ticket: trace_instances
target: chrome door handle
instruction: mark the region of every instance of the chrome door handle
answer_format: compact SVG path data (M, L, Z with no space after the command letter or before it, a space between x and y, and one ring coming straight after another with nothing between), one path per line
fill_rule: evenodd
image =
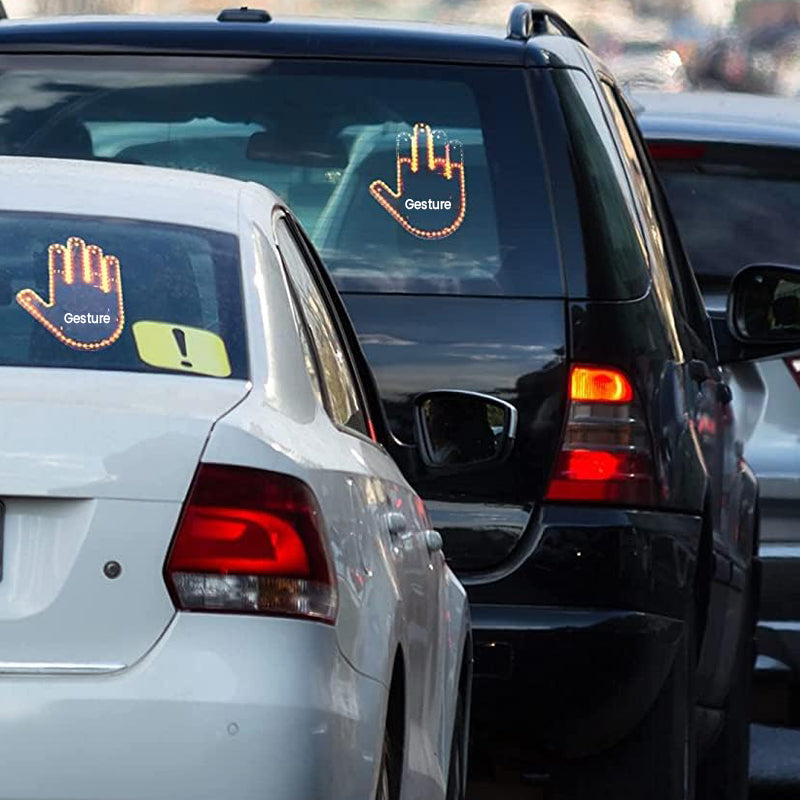
M443 551L443 540L441 534L436 530L431 529L425 531L425 539L428 550L431 553Z

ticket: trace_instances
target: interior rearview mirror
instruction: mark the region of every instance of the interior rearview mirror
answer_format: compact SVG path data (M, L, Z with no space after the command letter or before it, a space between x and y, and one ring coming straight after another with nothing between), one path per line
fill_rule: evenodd
M290 131L280 130L253 133L248 140L246 155L249 160L261 161L313 168L343 168L347 166L349 157L347 149L341 140L333 135L326 135L312 127L304 128L300 127Z
M800 267L765 264L756 264L745 267L736 274L731 284L727 309L728 326L732 335L740 341L761 344L800 344Z
M428 467L463 468L505 460L510 451L516 434L517 410L511 404L493 397L472 392L455 390L441 390L423 393L415 399L415 436L422 460Z

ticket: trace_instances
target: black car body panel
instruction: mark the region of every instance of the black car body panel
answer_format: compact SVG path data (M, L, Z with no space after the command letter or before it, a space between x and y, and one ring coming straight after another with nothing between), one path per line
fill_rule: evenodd
M632 730L653 705L687 620L696 617L701 639L700 702L723 706L741 626L745 575L753 555L755 482L734 448L734 421L725 403L711 329L662 200L654 193L650 166L633 125L628 142L613 113L629 114L614 85L582 45L565 36L534 36L525 41L425 27L298 22L220 23L207 20L122 20L0 23L0 153L107 159L209 171L277 183L315 240L349 311L385 402L388 421L378 432L430 507L447 540L446 551L469 589L477 633L475 717L504 727L523 710L540 721L512 731L566 757L605 750ZM653 494L635 508L612 502L551 502L545 496L567 426L570 367L576 364L616 367L630 379L639 428L653 464ZM393 178L398 125L421 120L458 130L471 182L463 227L456 235L426 241L402 231L368 194L369 182ZM412 401L418 393L436 389L469 389L510 401L519 412L518 438L507 462L478 471L434 470L422 464L411 444ZM303 118L286 141L299 163L265 164L265 152L274 158L283 115ZM217 139L189 127L210 119L221 126ZM250 147L254 133L271 143L257 160ZM333 137L322 140L309 134L330 128ZM179 128L186 147L174 144Z
M432 501L429 509L445 540L445 551L452 566L462 572L491 568L508 556L520 539L531 512L545 491L560 437L566 381L565 314L563 301L486 298L344 294L345 302L379 386L393 433L404 444L413 442L412 401L416 395L433 387L467 389L497 396L517 406L521 420L514 449L506 462L461 474L446 474L420 466L414 480L426 499Z

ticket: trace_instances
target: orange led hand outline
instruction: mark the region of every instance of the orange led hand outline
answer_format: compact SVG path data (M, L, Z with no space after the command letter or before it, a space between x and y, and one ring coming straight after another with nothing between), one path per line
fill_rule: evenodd
M370 184L369 191L376 201L408 232L422 239L440 239L453 234L464 220L466 209L465 175L463 159L463 148L460 142L448 139L443 130L433 131L426 123L416 123L412 134L402 133L396 136L396 190L391 189L383 180L375 180Z
M80 237L70 237L65 245L51 244L48 249L49 301L45 301L32 289L24 289L17 293L16 300L26 311L58 340L69 347L85 351L93 351L112 345L122 333L125 322L119 259L112 255L105 255L98 245L87 245Z

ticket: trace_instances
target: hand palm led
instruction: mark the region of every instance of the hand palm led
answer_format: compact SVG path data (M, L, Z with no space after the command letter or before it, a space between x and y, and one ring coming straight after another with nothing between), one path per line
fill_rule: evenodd
M80 237L69 237L66 245L52 244L48 249L49 301L45 301L32 289L22 289L16 296L17 302L57 339L67 346L81 350L95 350L108 346L118 339L124 327L124 313L119 260L114 256L106 256L98 245L87 245Z
M396 190L391 189L383 180L374 180L368 189L375 200L408 232L422 239L439 239L453 234L462 223L466 212L465 180L462 144L454 140L449 140L443 131L433 131L426 123L416 123L412 134L398 134L396 141ZM427 207L414 207L415 201Z

